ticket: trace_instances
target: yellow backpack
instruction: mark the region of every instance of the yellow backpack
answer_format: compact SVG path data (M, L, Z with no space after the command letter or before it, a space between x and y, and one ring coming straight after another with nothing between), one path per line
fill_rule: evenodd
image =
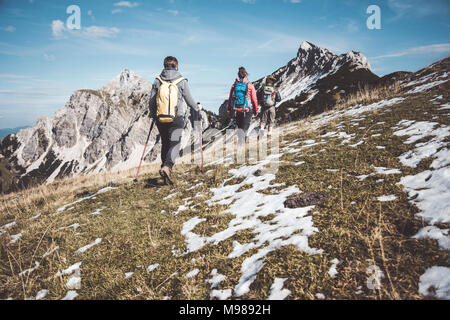
M179 92L177 85L186 78L181 77L173 82L163 81L160 76L156 78L161 82L156 98L157 110L156 115L159 122L164 123L172 123L177 113L178 94Z

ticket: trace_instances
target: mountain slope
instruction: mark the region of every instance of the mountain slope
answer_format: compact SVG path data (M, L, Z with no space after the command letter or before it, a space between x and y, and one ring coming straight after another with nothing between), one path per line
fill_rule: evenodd
M343 108L281 126L280 150L263 159L243 164L221 161L209 162L203 175L197 166L181 165L176 167L177 186L160 186L156 170L150 172L136 185L125 178L90 189L73 187L77 192L58 192L64 185L44 199L28 200L23 192L16 201L4 201L0 217L0 298L89 299L415 299L433 298L449 299L450 248L449 181L450 104L449 59L444 59L401 80L402 89L391 97ZM319 192L326 198L317 205L299 208L285 207L284 201L293 195ZM279 167L275 172L263 170L274 163Z
M300 46L296 56L285 66L280 68L271 74L277 79L275 85L280 92L282 99L277 108L277 118L281 121L289 121L317 114L332 108L337 104L336 95L344 96L356 91L360 87L370 84L375 84L380 78L372 73L370 65L366 57L360 53L352 51L346 54L337 55L326 49L305 41ZM266 77L253 82L257 89L264 84ZM220 115L224 112L225 108L221 107Z
M148 113L149 93L152 87L149 82L126 68L115 78L99 90L79 90L74 93L64 108L56 112L53 118L41 117L32 128L19 131L17 134L6 137L1 143L0 153L13 169L8 184L2 184L3 193L34 184L47 183L59 178L92 172L129 169L138 165L151 123ZM157 140L157 127L154 128L145 161L156 160L160 147ZM189 124L184 133L183 145L187 146L193 126ZM208 126L207 116L203 111L204 129Z

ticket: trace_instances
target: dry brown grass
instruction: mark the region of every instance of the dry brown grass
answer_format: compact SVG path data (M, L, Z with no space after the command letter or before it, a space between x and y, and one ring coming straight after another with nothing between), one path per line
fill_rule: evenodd
M185 237L180 234L184 223L196 216L206 220L191 231L202 236L210 236L227 229L234 216L225 212L227 205L207 205L204 201L211 198L211 189L226 183L237 183L242 180L233 180L229 170L238 166L209 165L202 175L197 165L177 165L175 173L178 183L173 187L155 185L147 186L148 181L154 179L158 163L144 167L140 182L133 184L128 180L136 174L134 169L119 173L108 173L66 180L8 196L11 203L5 203L1 223L18 222L0 240L0 298L23 299L33 297L43 288L50 290L46 299L61 299L67 292L67 276L55 277L56 273L81 260L82 286L78 291L80 299L210 299L210 273L214 268L227 277L216 289L233 289L239 280L243 261L256 252L256 248L235 259L228 259L235 240L242 244L250 243L254 237L251 229L238 232L231 238L216 245L210 244L195 252L182 256L173 253L186 251ZM384 110L366 116L353 126L354 119L337 119L317 129L309 121L287 124L281 147L296 141L314 139L319 142L323 133L336 130L337 121L341 122L347 134L354 134L354 142L366 139L365 143L354 148L343 144L339 138L331 138L298 154L284 154L274 183L286 183L282 188L295 185L304 192L321 192L327 195L326 201L311 210L312 220L318 232L307 239L311 247L323 249L324 254L310 255L290 245L268 254L265 265L243 299L266 299L275 277L288 278L284 287L292 291L287 299L316 299L316 293L323 293L327 299L420 299L418 288L419 277L432 265L448 266L448 253L440 249L435 240L411 238L425 223L416 217L417 208L410 203L404 190L397 184L402 175L372 176L361 182L356 176L373 172L373 165L401 169L404 175L414 174L429 167L430 161L422 163L415 169L402 167L396 157L415 146L404 144L400 138L392 135L392 127L402 119L430 121L437 113L430 109L429 97L414 98L414 109L410 98L390 111ZM107 185L113 185L119 188L77 204L74 208L55 215L55 208L86 190L91 192ZM379 291L366 288L367 270L370 265L377 265L384 274ZM76 250L98 238L103 238L102 243L80 255L73 255ZM337 277L331 278L328 274L332 258L340 259ZM379 204L377 196L395 194L396 201ZM42 265L32 273L21 277L20 272L33 266L36 260ZM189 209L174 214L189 198L195 202ZM11 236L23 231L23 237L16 243L8 246ZM196 277L187 279L185 274L197 268L201 271ZM99 216L90 214L103 205L108 206ZM44 259L43 255L57 245L61 248ZM146 267L156 263L161 265L152 272L146 272ZM274 213L262 219L267 223L278 216ZM80 226L77 230L63 228L78 222ZM44 213L38 220L30 220L38 211ZM438 120L449 125L447 116L442 115ZM134 272L133 278L125 279L125 272ZM385 145L385 150L375 149L379 145ZM299 166L293 165L300 160L305 162ZM269 188L262 193L272 194ZM382 135L373 138L374 132ZM163 200L169 195L174 195L168 200Z
M360 104L368 104L385 99L388 99L396 96L400 93L401 87L398 83L393 83L395 84L389 86L371 87L368 86L360 87L356 93L351 94L337 104L336 109L345 109L352 106Z
M42 208L43 203L45 208L47 205L56 206L68 201L78 194L88 190L105 186L110 186L123 184L133 178L136 173L136 167L123 171L99 173L93 174L89 174L68 178L61 179L49 184L44 184L26 189L18 192L0 196L0 211L7 212L12 208L21 207L25 209L32 209L38 207ZM142 166L140 175L153 174L159 169L159 164L153 163Z

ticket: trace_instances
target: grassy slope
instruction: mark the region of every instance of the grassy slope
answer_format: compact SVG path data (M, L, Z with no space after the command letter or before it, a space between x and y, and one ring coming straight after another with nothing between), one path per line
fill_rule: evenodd
M185 251L185 238L181 233L183 223L196 216L207 219L193 230L196 234L211 235L226 229L233 216L221 213L228 207L224 205L209 206L203 202L211 197L211 188L218 187L231 176L227 167L218 165L208 167L209 173L201 175L194 166L181 166L177 168L178 183L174 189L158 186L153 174L148 175L136 185L125 183L113 190L77 204L73 209L54 214L61 203L68 203L81 196L68 194L57 199L37 199L33 203L10 208L0 213L0 227L15 220L17 224L0 237L0 298L20 299L34 297L40 289L49 289L47 299L61 299L67 292L67 276L55 276L57 272L81 260L81 287L78 298L93 299L209 299L211 288L207 281L213 268L228 277L218 285L219 289L233 289L241 276L241 264L255 249L233 260L226 257L233 250L232 241L246 243L254 237L250 230L241 231L231 238L216 245L208 245L198 251L182 256L172 253ZM267 298L274 278L289 278L283 285L292 292L287 299L314 299L317 293L323 293L329 299L412 299L423 298L417 293L419 278L427 268L435 265L450 266L448 252L440 250L435 240L417 240L410 237L426 224L416 217L417 208L409 203L406 194L398 184L400 177L426 170L432 161L427 158L415 169L402 166L397 157L414 146L402 144L406 138L392 136L392 129L401 119L435 121L449 126L448 113L429 102L436 94L444 94L444 101L449 101L448 84L442 89L435 88L424 94L411 96L400 104L367 114L355 126L352 118L339 119L316 130L300 130L283 137L282 147L296 141L311 139L320 140L320 135L334 130L340 122L348 134L356 134L351 144L366 138L365 143L355 147L341 144L341 139L329 139L298 154L287 153L283 156L280 168L272 184L297 185L303 192L318 191L327 194L327 200L310 211L314 225L320 231L309 237L310 247L324 250L323 254L310 255L292 246L286 246L267 255L265 265L243 298ZM373 291L366 288L367 268L375 263L387 275L382 281L381 289ZM371 176L361 182L356 176L373 172L372 165L401 169L402 174ZM173 215L188 197L193 197L201 193L189 209ZM333 258L339 258L338 275L333 279L327 274ZM93 242L98 237L103 241L80 255L73 255L77 249ZM390 202L377 202L377 196L396 194L397 200ZM35 260L41 264L34 272L19 277L19 272L34 266ZM23 232L22 239L9 246L10 235ZM185 274L197 267L200 271L197 276L187 280ZM161 265L149 274L146 270L148 266L157 263ZM75 223L81 224L78 229L59 229ZM45 258L41 256L57 246L59 250ZM98 216L90 214L103 206L107 207ZM134 272L133 278L125 279L125 272ZM264 219L268 221L277 216L275 212ZM175 195L166 201L161 200L175 191ZM294 166L297 161L306 161L301 166ZM201 180L204 184L189 190ZM35 220L29 219L39 213L43 214ZM385 145L384 151L375 147ZM332 173L325 169L339 169ZM228 184L241 182L232 180ZM378 132L381 136L371 137Z

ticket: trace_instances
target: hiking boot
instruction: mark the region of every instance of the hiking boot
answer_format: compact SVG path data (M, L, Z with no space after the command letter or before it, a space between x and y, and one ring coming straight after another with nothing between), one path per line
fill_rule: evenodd
M167 184L173 185L174 184L172 178L172 171L169 167L165 166L164 165L160 171L159 170L161 177L164 179L164 183Z

